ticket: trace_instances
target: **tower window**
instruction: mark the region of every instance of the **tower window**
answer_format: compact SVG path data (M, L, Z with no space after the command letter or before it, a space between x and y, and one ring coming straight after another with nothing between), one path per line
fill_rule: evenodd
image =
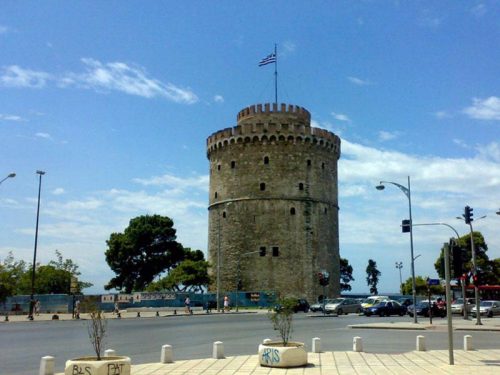
M265 165L269 164L269 158L270 157L266 156L264 158L264 164L267 164Z
M218 197L218 193L216 192L215 191L214 198L217 198Z
M266 184L264 183L260 183L260 189L261 191L265 191L266 187Z
M231 168L234 169L235 167L236 162L235 161L231 161Z
M225 217L226 219L226 212L224 211L222 215L224 219Z
M291 207L290 209L290 213L291 215L295 215L296 213L296 211L294 207Z
M311 161L309 158L307 161L307 166L311 166Z
M272 247L272 256L274 257L278 257L279 255L279 247Z
M324 214L327 214L328 211L327 208L324 208Z
M299 190L304 190L304 184L303 183L299 183Z
M221 171L219 170L221 170L221 166L219 163L217 166L217 170Z
M265 257L266 253L266 248L265 246L261 246L259 249L259 254L261 257Z
M321 168L324 169L325 167L325 163L324 162L321 164Z

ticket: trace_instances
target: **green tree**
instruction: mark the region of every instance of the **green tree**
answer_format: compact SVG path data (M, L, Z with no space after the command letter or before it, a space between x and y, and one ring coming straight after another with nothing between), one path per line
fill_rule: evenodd
M26 271L26 264L23 260L17 261L13 258L12 252L9 252L7 256L0 264L0 302L3 302L9 296L17 294L19 283L22 277Z
M476 252L476 262L481 284L499 285L500 281L500 274L495 269L495 261L497 260L490 261L488 255L487 256L488 247L482 234L475 231L473 234L474 245ZM465 249L465 261L464 268L466 272L473 269L471 244L470 237L470 233L463 236L458 239L458 245L463 249ZM436 260L434 265L438 274L441 279L445 279L444 270L444 245L441 249L440 254Z
M153 280L156 276L171 269L184 259L185 252L182 246L176 241L176 231L173 227L173 222L170 218L158 215L144 215L130 220L129 225L122 233L112 233L107 243L108 248L105 253L107 263L116 276L110 280L105 289L111 289L115 288L129 293L133 291L145 289Z
M415 276L416 290L416 294L424 296L428 294L427 283L427 278L430 277ZM403 283L402 290L402 294L407 295L412 295L412 278L410 277ZM444 294L444 288L439 285L435 286L431 286L431 294L441 295Z
M340 258L340 285L341 291L349 291L353 288L350 286L350 282L355 280L353 276L352 277L353 269L351 265L350 265L348 260L345 258Z
M171 290L181 292L191 292L202 291L204 287L208 286L210 280L208 274L208 262L202 260L198 261L194 261L189 259L185 259L169 272L167 276L156 282L150 283L146 290L150 291Z
M376 262L371 259L369 259L368 264L366 270L367 276L366 280L367 284L370 288L370 293L375 295L379 293L377 287L381 273L377 268Z

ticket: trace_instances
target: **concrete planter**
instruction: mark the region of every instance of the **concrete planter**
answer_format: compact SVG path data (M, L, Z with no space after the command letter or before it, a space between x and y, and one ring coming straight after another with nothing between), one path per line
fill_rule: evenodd
M298 367L307 365L307 352L303 343L297 342L288 342L288 346L283 346L282 342L268 342L264 344L260 344L258 350L259 360L260 366L282 368Z
M88 375L131 375L131 361L129 357L122 356L102 357L99 362L95 356L89 356L87 357L81 357L66 361L65 370L65 375L81 375L79 374Z

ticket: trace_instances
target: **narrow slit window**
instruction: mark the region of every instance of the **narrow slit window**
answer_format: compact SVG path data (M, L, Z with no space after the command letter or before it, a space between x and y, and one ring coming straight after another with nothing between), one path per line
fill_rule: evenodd
M291 207L290 210L290 215L295 215L296 213L296 211L294 207Z
M324 169L325 169L325 165L324 161L321 165L321 168Z
M307 165L308 167L311 166L311 161L309 158L307 161Z
M269 158L270 157L266 156L264 158L264 163L265 165L269 164Z
M299 183L299 190L302 190L300 191L304 190L304 184L303 183Z
M231 168L234 169L236 164L236 162L235 161L231 161Z
M226 218L226 213L224 210L222 217L223 215L223 218Z
M216 192L215 191L214 198L217 198L218 197L218 193Z
M217 170L219 170L220 172L221 168L221 165L219 165L221 164L217 165Z
M261 246L259 250L259 254L261 257L265 257L266 253L266 248L265 246Z
M272 256L274 257L278 257L279 255L279 247L272 247Z
M266 184L264 183L260 183L260 189L261 191L265 191L266 187Z
M327 208L324 208L324 214L327 214L328 211Z

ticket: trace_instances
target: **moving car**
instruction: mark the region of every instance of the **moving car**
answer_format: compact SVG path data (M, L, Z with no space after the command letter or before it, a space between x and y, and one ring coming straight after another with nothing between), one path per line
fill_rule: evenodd
M383 316L398 315L402 316L406 314L407 308L396 301L390 300L386 301L379 302L379 303L363 310L366 316L376 315Z
M371 296L369 297L368 297L362 302L361 303L362 308L365 309L379 303L383 301L389 300L389 297L387 296Z
M362 312L362 308L360 304L355 299L351 298L336 298L329 303L325 305L325 312L328 314L335 313L339 315L351 313L358 313L358 314Z
M429 302L427 301L422 301L418 303L417 302L416 308L412 305L408 307L408 313L412 318L414 315L414 311L415 309L417 315L423 316L425 317L429 317L430 311L429 306ZM446 316L446 308L439 308L435 302L431 302L432 312L432 316L435 317L442 317L442 318Z
M481 301L479 306L480 310L480 315L485 315L488 317L492 317L495 315L500 315L500 301L492 300L488 300L484 301ZM474 306L471 311L472 316L476 318L476 313L477 311L476 306Z
M463 314L464 299L460 297L461 298L458 298L454 301L453 302L451 306L451 310L452 314ZM475 300L472 298L466 298L466 304L467 312L471 312L472 308L475 304Z

